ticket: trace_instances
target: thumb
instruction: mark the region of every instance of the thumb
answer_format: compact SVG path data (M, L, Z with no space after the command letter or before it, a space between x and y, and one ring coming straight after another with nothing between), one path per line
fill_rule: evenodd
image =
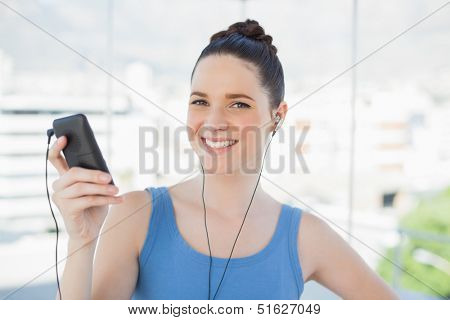
M60 136L54 143L49 151L48 159L57 170L60 175L64 174L65 172L69 170L69 167L65 159L62 155L61 151L64 149L67 144L67 138L64 136Z

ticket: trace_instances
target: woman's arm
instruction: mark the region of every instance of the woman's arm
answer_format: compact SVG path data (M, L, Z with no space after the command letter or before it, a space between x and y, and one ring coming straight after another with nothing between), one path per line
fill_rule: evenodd
M90 291L92 280L92 265L95 248L95 240L90 243L86 243L69 240L68 244L67 257L61 281L61 289L62 295L64 300L81 299L90 299ZM56 299L60 299L59 291L57 290Z
M139 270L138 256L148 229L149 218L151 211L151 198L146 191L134 191L125 194L123 203L112 207L101 230L99 241L95 256L92 281L92 299L130 299L134 291Z
M348 243L326 223L321 219L310 213L304 213L302 218L304 226L304 229L308 229L305 233L310 258L310 262L313 266L310 278L322 284L344 299L399 299L396 295L390 288L365 262Z
M68 254L61 283L62 299L130 299L135 287L138 273L138 256L146 235L151 209L151 198L146 191L134 191L123 194L124 200L121 204L111 206L99 235L97 249L95 249L97 241L86 243L69 240L68 247ZM59 300L59 291L55 298Z

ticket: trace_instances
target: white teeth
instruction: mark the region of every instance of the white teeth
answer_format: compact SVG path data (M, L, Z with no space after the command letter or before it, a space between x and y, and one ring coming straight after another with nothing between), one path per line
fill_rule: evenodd
M222 148L227 147L237 142L236 141L236 140L217 141L213 141L206 139L205 139L206 144L210 147L215 148Z

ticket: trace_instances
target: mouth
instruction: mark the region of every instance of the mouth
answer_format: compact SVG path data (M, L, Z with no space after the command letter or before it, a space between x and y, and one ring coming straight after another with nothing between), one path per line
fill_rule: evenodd
M209 139L202 137L201 136L201 140L203 144L208 151L212 153L219 154L227 152L235 145L238 143L238 140L229 139L223 140L213 139Z

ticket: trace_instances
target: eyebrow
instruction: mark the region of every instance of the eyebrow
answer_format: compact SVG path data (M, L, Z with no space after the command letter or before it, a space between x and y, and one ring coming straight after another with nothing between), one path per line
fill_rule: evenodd
M225 97L229 99L238 98L243 97L249 99L253 101L255 101L254 99L249 96L245 95L246 94L238 93L235 94L231 93L227 93L229 94L225 94ZM207 97L209 96L205 93L197 91L193 91L190 96L195 95L196 95L203 97Z

